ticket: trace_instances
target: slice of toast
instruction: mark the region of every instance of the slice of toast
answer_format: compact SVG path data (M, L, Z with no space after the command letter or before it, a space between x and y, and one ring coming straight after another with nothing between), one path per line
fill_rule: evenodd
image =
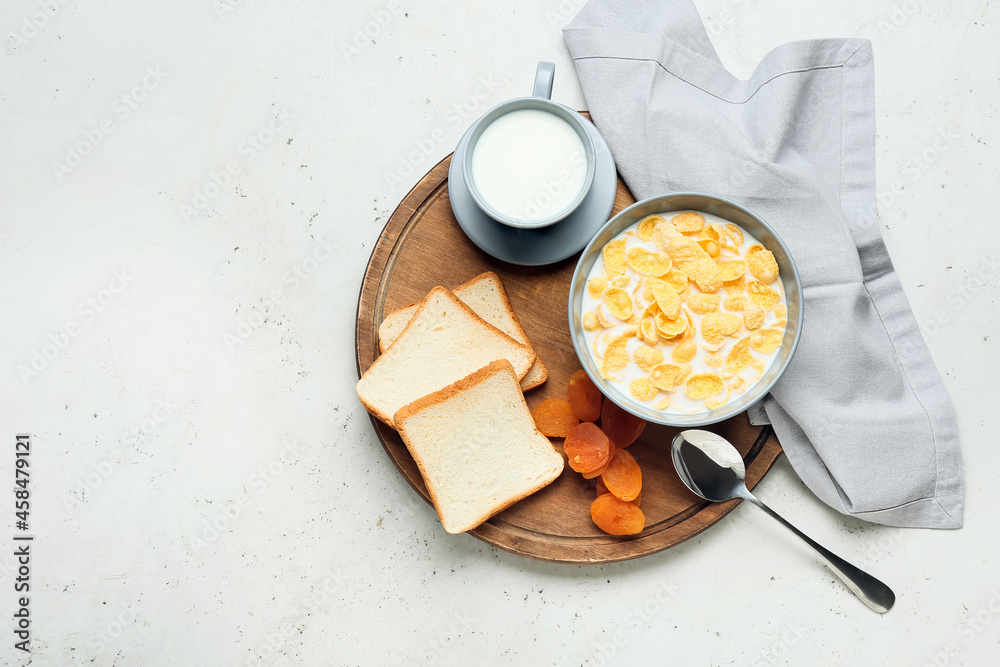
M450 533L459 533L475 528L490 517L554 481L564 469L563 458L536 428L519 386L519 382L508 360L499 360L440 390L407 405L395 413L394 420L402 438L419 468L444 528Z
M373 415L393 427L392 415L400 408L416 399L436 391L499 359L508 359L519 379L523 377L534 363L535 355L531 348L516 341L485 321L449 291L442 287L435 287L427 296L393 345L374 362L359 380L356 387L360 400Z
M519 342L530 346L529 341L514 312L498 275L493 272L486 272L455 288L453 293L483 319ZM382 352L389 348L415 313L420 304L414 304L391 312L381 322L378 329L379 345ZM535 363L520 383L522 390L526 391L544 383L549 375L547 369L542 361L536 357Z

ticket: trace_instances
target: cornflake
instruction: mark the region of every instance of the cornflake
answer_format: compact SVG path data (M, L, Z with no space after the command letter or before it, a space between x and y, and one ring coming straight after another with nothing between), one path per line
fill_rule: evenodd
M658 389L648 377L635 378L630 384L629 387L630 394L637 399L645 401L653 399L659 391Z
M644 345L637 348L634 354L634 359L637 365L642 371L647 373L651 371L653 367L661 363L664 359L664 355L661 350Z
M605 245L602 251L602 256L606 272L610 276L615 276L624 274L626 269L626 263L625 248L626 242L624 238L612 241Z
M749 336L736 343L727 355L725 365L728 372L734 375L740 373L753 362L753 357L749 350L751 341Z
M650 345L655 345L659 342L659 338L655 323L655 317L644 317L639 325L639 335L644 341Z
M612 372L624 369L630 361L627 348L628 339L625 335L614 338L606 347L602 366L602 370L606 372Z
M608 285L608 281L602 276L595 276L588 281L588 290L591 296L598 297Z
M723 260L717 262L717 268L721 279L725 283L734 281L744 277L748 267L748 262L741 260L735 259L733 260Z
M616 288L623 289L627 288L631 282L631 276L627 275L614 276L616 277L611 278L609 282L611 286Z
M750 281L747 285L748 292L751 300L766 310L770 310L779 303L781 296L778 291L758 281Z
M725 364L725 360L720 354L714 353L706 356L704 361L707 366L711 368L720 368Z
M685 363L691 361L695 356L697 352L697 347L692 341L683 341L677 345L671 353L671 359L678 363Z
M632 300L629 295L624 289L618 288L609 288L604 291L603 300L605 305L613 316L620 320L627 321L631 316L633 308Z
M637 272L647 276L661 276L671 269L672 265L670 257L662 252L651 252L639 247L634 247L628 250L626 259L627 265Z
M650 373L650 379L655 386L665 391L672 391L675 386L690 372L690 366L685 365L665 364L660 364L652 369Z
M754 245L746 252L746 258L751 272L755 278L765 285L774 281L778 276L779 269L774 256L772 252L758 245Z
M744 236L741 228L734 224L729 223L725 225L725 229L727 236L729 236L733 243L737 248L742 247L744 240Z
M741 276L733 281L724 281L723 288L729 295L742 295L746 293L746 281L745 276Z
M766 312L763 308L755 303L751 302L746 304L743 313L743 318L744 326L749 330L759 329L763 325L765 320Z
M702 400L718 394L722 392L724 385L722 378L717 373L702 373L700 374L692 375L685 383L686 396L692 400Z
M700 247L712 258L717 258L721 253L721 248L718 243L710 239L699 239L697 242Z
M719 295L715 294L695 293L690 296L687 301L688 306L694 313L705 314L718 310L721 299Z
M745 296L741 294L726 296L723 302L723 306L726 310L733 311L742 311L746 309L747 304L747 300Z
M683 333L688 327L687 319L679 317L674 319L667 318L664 314L660 313L655 317L656 326L657 330L665 337L669 338Z
M666 220L662 216L656 215L651 215L642 219L639 223L637 229L637 234L640 239L645 242L651 241L653 237L653 233L656 225L660 223L666 223Z
M673 217L671 221L678 230L684 233L697 232L701 230L705 223L705 217L700 213L691 211L687 211Z
M684 292L688 287L688 276L682 271L678 269L673 269L669 271L662 277L663 281L670 285L675 292L680 293Z
M679 296L668 284L661 280L657 279L651 279L651 292L660 311L667 319L677 319L680 313L681 301Z
M705 407L710 410L715 410L720 408L724 406L728 401L732 389L727 390L726 394L722 399L714 398L710 398L704 401Z
M753 349L763 354L770 354L780 347L783 337L783 331L771 328L765 328L752 333L750 337L750 343Z
M617 325L616 324L607 319L604 315L600 304L599 303L595 310L598 321L602 328L611 328Z

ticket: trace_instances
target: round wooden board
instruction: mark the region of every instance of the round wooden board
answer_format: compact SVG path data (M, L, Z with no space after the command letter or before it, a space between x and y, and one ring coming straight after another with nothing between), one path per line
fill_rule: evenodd
M356 335L359 378L378 356L377 327L386 313L419 301L436 285L452 288L487 270L499 274L513 307L537 354L549 368L548 382L525 394L529 408L550 397L565 398L568 379L580 366L570 340L567 319L567 305L570 282L578 254L559 263L542 267L523 267L502 262L481 251L463 234L452 212L446 186L451 155L435 166L408 194L391 217L373 251L360 291ZM733 509L737 501L715 504L702 500L687 490L676 475L670 456L670 443L677 430L649 423L640 439L629 448L643 472L642 508L648 523L639 535L618 538L601 532L591 521L589 507L595 497L595 481L585 480L567 466L556 482L488 520L470 533L482 540L513 553L545 561L572 563L603 563L631 559L664 550L701 532ZM770 427L754 427L744 414L711 427L736 445L746 460L748 486L753 487L771 466L782 450ZM394 465L421 497L430 502L420 473L398 433L377 419L371 418L378 436ZM623 183L619 180L613 215L635 201ZM552 442L561 453L561 438Z

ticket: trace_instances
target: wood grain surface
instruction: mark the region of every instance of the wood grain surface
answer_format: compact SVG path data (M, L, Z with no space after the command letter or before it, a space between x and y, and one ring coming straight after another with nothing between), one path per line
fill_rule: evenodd
M523 267L502 262L481 251L463 234L452 212L446 188L451 155L435 166L408 194L391 217L378 240L365 273L358 304L356 340L359 377L378 357L377 327L386 313L419 301L436 285L452 288L489 269L499 274L515 311L534 348L549 370L548 382L526 393L529 408L550 397L565 398L568 377L581 368L570 340L567 317L569 287L578 254L557 264L541 267ZM691 494L678 479L670 458L670 441L678 430L649 423L640 439L629 448L643 472L642 509L648 518L643 533L621 538L602 533L591 521L589 507L596 495L593 482L567 468L556 482L487 521L471 533L479 539L511 552L545 561L576 563L600 563L624 560L654 553L684 541L715 523L736 506L734 501L714 505ZM746 461L748 485L752 488L771 466L782 450L770 427L754 427L745 414L711 427L736 445ZM421 497L430 502L421 475L397 433L373 417L372 424L391 461ZM613 215L635 201L620 179ZM562 440L555 437L552 442L561 453Z

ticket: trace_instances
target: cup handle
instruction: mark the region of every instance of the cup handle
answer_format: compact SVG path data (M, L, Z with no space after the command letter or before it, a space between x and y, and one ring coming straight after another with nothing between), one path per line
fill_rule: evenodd
M537 66L532 97L546 99L551 99L555 67L553 62L541 61Z

